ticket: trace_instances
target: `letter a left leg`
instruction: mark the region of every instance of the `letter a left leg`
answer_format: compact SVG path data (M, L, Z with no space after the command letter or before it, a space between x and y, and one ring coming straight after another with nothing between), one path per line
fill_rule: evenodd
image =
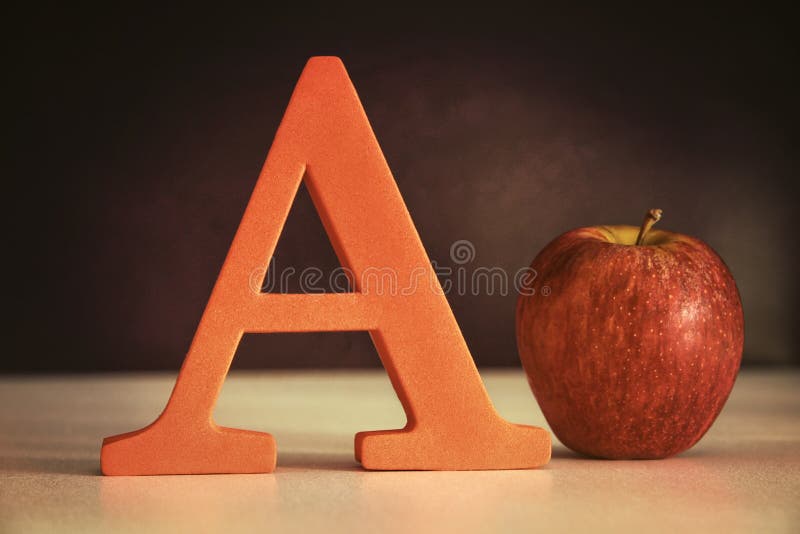
M103 442L101 457L101 471L107 475L205 474L220 473L265 473L274 471L276 463L276 445L273 437L266 433L221 427L212 421L213 408L242 334L221 324L209 324L210 320L207 313L202 320L166 408L155 422L140 430L107 438Z

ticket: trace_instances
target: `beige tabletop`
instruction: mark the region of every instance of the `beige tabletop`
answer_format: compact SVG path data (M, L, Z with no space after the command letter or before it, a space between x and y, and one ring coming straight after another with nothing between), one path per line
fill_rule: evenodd
M74 531L87 532L228 532L509 532L524 531L593 532L634 530L644 532L800 532L800 372L785 370L749 370L742 372L726 408L705 438L693 449L677 457L659 461L600 461L578 457L555 442L552 462L540 470L471 472L364 472L353 460L353 434L359 430L401 428L406 419L383 371L232 373L226 382L215 417L219 424L272 432L279 443L278 469L274 474L140 477L103 477L98 473L101 437L142 427L159 413L171 389L175 374L158 374L26 377L0 377L0 532ZM499 412L513 422L546 425L520 371L487 371L481 372Z

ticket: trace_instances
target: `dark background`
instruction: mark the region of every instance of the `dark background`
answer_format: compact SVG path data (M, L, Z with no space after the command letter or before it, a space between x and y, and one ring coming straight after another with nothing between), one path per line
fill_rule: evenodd
M8 311L12 316L1 371L57 371L175 369L179 368L295 83L309 55L338 55L344 60L431 259L454 267L448 252L453 241L466 238L476 246L475 265L523 268L551 238L573 227L596 224L637 224L648 207L664 208L661 227L702 237L722 255L737 278L746 311L746 363L798 364L798 264L795 215L797 87L792 81L798 60L788 14L773 11L620 9L580 11L413 8L350 12L304 4L291 13L285 5L259 11L237 10L48 7L41 5L6 15L6 106L11 130L10 167L4 177ZM380 365L366 333L246 336L233 367L327 367ZM514 332L515 295L452 296L448 298L478 365L517 365ZM338 264L306 192L301 192L275 255L279 267L317 265L329 272Z

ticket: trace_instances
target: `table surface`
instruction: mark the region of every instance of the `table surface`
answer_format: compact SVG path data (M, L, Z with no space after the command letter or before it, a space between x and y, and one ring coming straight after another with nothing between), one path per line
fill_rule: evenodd
M0 532L74 531L131 532L193 531L354 532L512 532L539 528L550 531L665 531L732 532L799 531L800 515L800 370L746 370L741 373L727 406L705 438L693 449L675 458L657 461L605 461L580 458L554 441L553 460L539 470L466 472L365 472L353 460L353 434L359 430L403 427L406 418L383 371L327 372L233 372L227 379L215 414L218 424L272 432L278 441L278 468L274 474L140 477L102 477L98 471L101 437L140 428L160 413L173 385L175 374L136 374L30 377L0 376ZM482 371L486 385L501 415L515 422L547 426L520 371Z

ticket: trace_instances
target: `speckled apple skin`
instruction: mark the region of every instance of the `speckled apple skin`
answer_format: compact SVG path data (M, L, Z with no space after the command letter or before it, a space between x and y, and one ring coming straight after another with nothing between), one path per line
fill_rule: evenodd
M531 264L537 275L527 287L535 294L519 296L516 314L517 340L521 360L534 395L554 433L565 446L588 456L613 459L656 459L678 454L696 444L716 419L731 391L740 365L743 345L743 312L735 281L721 258L701 240L655 229L649 234L661 245L631 246L610 243L602 226L569 231L548 244Z

